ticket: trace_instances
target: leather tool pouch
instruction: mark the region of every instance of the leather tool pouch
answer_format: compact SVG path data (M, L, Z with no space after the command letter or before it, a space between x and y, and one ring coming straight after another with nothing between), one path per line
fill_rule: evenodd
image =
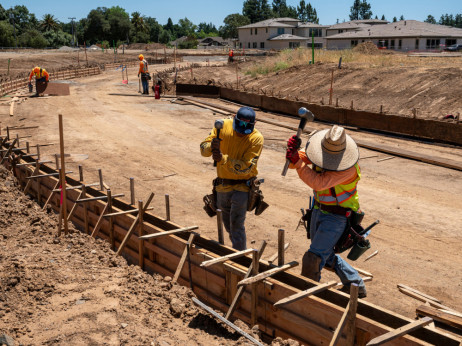
M303 208L302 210L302 214L303 214L301 220L306 230L307 235L307 239L311 239L310 234L310 226L312 214L313 209L307 209L303 212Z
M334 248L334 253L339 253L343 252L359 243L364 243L366 240L361 234L364 229L361 225L363 219L365 214L362 212L356 212L352 211L347 221L347 225L345 230Z
M203 208L204 208L205 212L211 217L215 216L216 215L217 205L217 194L216 189L217 179L213 179L213 185L212 194L205 195L203 198L204 204L205 204Z
M248 202L248 206L247 211L251 211L255 209L255 215L259 215L263 213L264 210L270 206L267 203L263 201L263 194L260 188L261 183L263 183L264 179L258 179L255 177L250 179L249 179L247 183L250 189L249 192Z

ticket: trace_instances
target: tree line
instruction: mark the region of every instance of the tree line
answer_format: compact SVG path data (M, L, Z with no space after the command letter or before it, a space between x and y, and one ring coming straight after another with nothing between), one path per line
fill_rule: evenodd
M197 25L191 22L188 18L180 19L176 25L169 17L166 24L162 25L154 17L146 16L138 12L129 13L120 6L107 7L98 7L90 11L86 17L78 20L65 23L59 21L51 14L45 14L40 20L23 5L17 5L9 9L4 9L0 3L0 46L7 47L17 46L38 48L51 47L59 47L65 45L101 44L106 47L117 47L124 43L145 43L156 42L166 44L185 35L188 39L178 44L180 48L196 48L198 39L207 37L220 36L226 39L238 37L238 27L269 19L286 17L298 19L304 22L320 23L315 7L303 0L296 6L287 5L286 0L273 0L270 5L269 0L243 0L242 13L230 14L224 18L223 25L218 28L212 23L201 22ZM349 20L373 19L373 14L370 3L366 0L354 0L350 9ZM425 22L462 28L462 14L444 14L439 21L429 14ZM395 16L391 21L395 22L398 20ZM380 19L387 20L383 14ZM402 14L399 20L405 20Z

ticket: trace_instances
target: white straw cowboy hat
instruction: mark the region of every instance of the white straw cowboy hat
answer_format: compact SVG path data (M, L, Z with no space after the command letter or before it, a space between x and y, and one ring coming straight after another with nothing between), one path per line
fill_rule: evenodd
M349 169L357 163L359 159L359 151L355 142L350 136L346 134L344 128L336 125L335 125L330 129L323 130L314 134L309 141L306 148L306 153L309 160L318 167L331 171L341 171Z

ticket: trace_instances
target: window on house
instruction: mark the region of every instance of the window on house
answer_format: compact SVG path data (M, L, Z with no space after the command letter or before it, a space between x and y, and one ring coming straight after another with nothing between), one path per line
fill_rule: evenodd
M242 49L242 42L239 43L239 48Z
M402 41L401 38L398 42L398 49L400 49L401 51L402 47Z
M248 42L248 47L250 50L250 42Z
M358 40L351 40L351 47L354 47L358 45Z
M254 34L253 33L253 29L250 29L250 35Z
M322 43L314 43L314 48L317 49L322 49L323 45ZM312 48L313 44L311 43L307 43L307 47L310 48Z
M446 46L448 46L453 45L457 43L457 40L455 39L446 39L445 42Z
M266 33L268 33L268 28L266 28Z
M253 42L253 48L255 48L256 50L257 46L257 42Z
M257 35L257 28L255 28L255 35Z
M264 42L260 42L260 48L263 49L265 48L265 46Z
M416 39L415 42L415 49L419 49L419 39Z
M391 40L390 47L390 49L395 49L395 40Z
M314 28L310 29L309 30L309 37L312 37L314 33L314 37L322 37L322 29Z
M284 28L277 28L277 34L280 35L284 34Z
M427 39L426 46L427 49L432 49L439 48L440 43L440 39Z
M300 47L300 42L289 42L289 48L296 48Z
M338 30L338 33L343 33L344 30Z

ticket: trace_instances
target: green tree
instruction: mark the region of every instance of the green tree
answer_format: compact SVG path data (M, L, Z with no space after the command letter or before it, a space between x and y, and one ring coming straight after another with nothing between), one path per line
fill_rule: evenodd
M170 33L171 35L174 31L174 25L172 19L169 17L166 24L163 27L164 30L168 30Z
M47 47L48 43L48 42L38 30L34 29L26 29L18 38L18 44L23 47L39 48L43 48Z
M457 14L455 15L454 26L458 28L462 28L462 14Z
M428 15L428 17L423 21L425 22L433 24L436 24L436 20L432 15Z
M393 22L397 22L397 17L395 17L397 16L393 17Z
M110 27L110 31L107 37L111 43L114 41L125 41L130 32L131 26L130 18L128 13L122 8L118 6L110 7L106 12L106 18L108 22Z
M0 21L7 20L8 18L7 12L0 3Z
M238 27L244 26L250 24L250 19L247 17L238 13L228 15L224 20L223 19L224 25L220 27L219 31L221 36L226 39L231 38L238 38Z
M191 22L188 18L184 17L186 18L178 20L178 25L177 36L180 37L186 36L191 37L189 36L194 36L197 26Z
M301 21L305 22L309 21L308 20L307 6L304 0L300 0L300 3L298 7L297 5L297 9L298 17Z
M350 16L349 14L350 20L352 20L371 19L373 14L371 10L371 5L365 0L361 1L359 0L355 0L352 7L350 7Z
M12 47L15 45L13 29L10 23L6 20L2 20L1 22L0 20L0 46L5 47Z
M131 38L133 42L147 42L149 39L149 35L148 28L144 20L144 18L140 13L136 11L131 14L132 17L131 20L133 31Z
M360 19L360 15L361 1L359 0L354 0L354 2L352 6L350 8L350 14L349 16L350 20L358 20Z
M160 34L160 35L159 39L160 43L166 44L170 42L172 40L172 36L170 31L164 29Z
M59 30L56 31L50 30L43 32L43 37L47 40L48 44L46 45L48 46L57 48L66 45L71 45L72 41L72 35L63 31Z
M40 24L40 29L41 27L42 31L57 31L59 28L59 24L56 20L53 15L49 14L45 14Z
M405 20L404 16L402 14L399 19L400 21Z
M245 16L249 18L251 23L254 23L268 19L272 17L272 12L267 0L245 0L243 4L243 8L242 13Z
M109 35L110 29L110 25L105 16L106 8L102 8L98 7L97 9L91 10L87 17L87 20L85 24L85 31L84 35L87 43L96 43L101 41L105 39Z
M162 31L163 30L162 25L159 24L156 19L151 17L146 17L145 22L147 26L149 34L149 40L152 42L159 42L160 35Z
M386 20L385 15L382 15L381 20Z

